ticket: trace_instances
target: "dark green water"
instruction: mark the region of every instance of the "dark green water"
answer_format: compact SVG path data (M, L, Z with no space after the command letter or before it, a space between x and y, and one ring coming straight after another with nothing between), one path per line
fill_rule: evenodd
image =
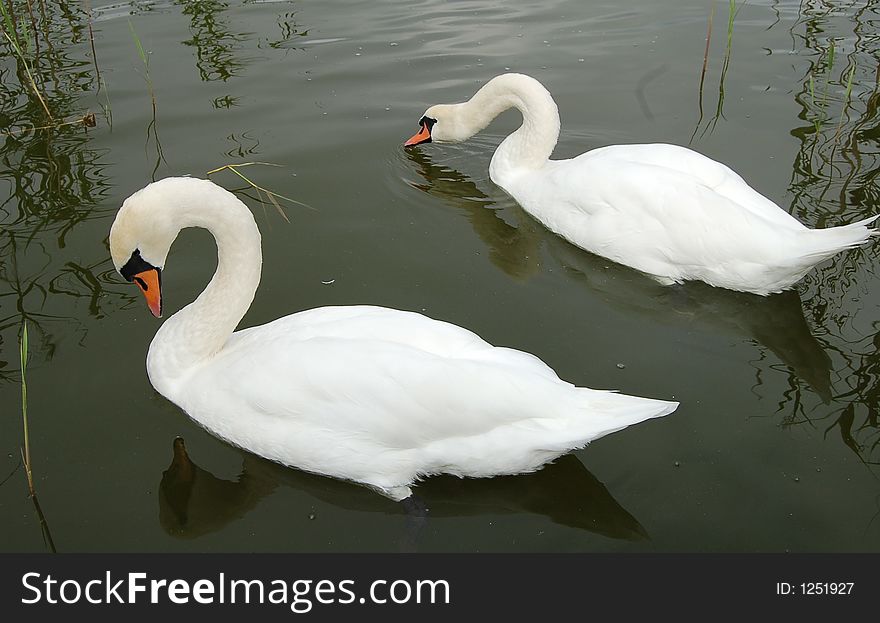
M876 245L844 254L820 266L791 292L766 299L693 285L671 289L570 246L536 224L487 178L491 151L519 122L511 111L465 145L401 149L428 104L466 100L484 81L509 69L534 75L551 90L561 110L563 133L555 157L567 157L606 144L661 141L690 146L733 167L758 189L811 226L837 225L878 213L878 3L751 1L736 16L729 61L721 89L727 34L727 2L717 2L702 101L700 79L711 2L707 0L493 2L424 0L420 2L93 2L96 53L105 88L99 89L80 2L51 3L36 74L57 121L95 113L97 126L8 134L47 122L7 44L0 49L0 291L0 551L40 551L46 548L19 462L21 434L18 334L26 316L31 340L28 381L33 461L40 502L58 551L536 551L880 551L880 404L880 283L875 273ZM430 480L418 489L430 510L422 523L405 517L398 506L365 489L277 467L212 438L151 388L143 365L157 325L135 290L114 274L105 238L121 200L154 178L206 171L244 160L282 164L246 170L256 182L315 208L288 207L289 225L272 208L251 200L264 239L264 278L245 326L320 305L370 303L419 311L470 328L491 342L533 352L575 384L682 401L676 414L611 435L536 475L485 481ZM164 273L166 309L174 311L196 296L214 271L214 250L206 232L186 232L173 248ZM154 121L145 69L131 35L133 27L146 50L157 109ZM183 436L192 464L172 463L174 437ZM230 189L242 186L231 173L212 176Z

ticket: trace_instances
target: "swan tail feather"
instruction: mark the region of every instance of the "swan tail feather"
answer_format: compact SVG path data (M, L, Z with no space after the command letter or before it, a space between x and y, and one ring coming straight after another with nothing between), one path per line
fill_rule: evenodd
M568 439L578 441L578 445L569 447L581 447L592 441L647 420L665 416L675 411L680 406L678 402L652 399L626 395L613 392L600 392L588 389L579 389L582 396L568 425Z
M812 229L807 232L809 242L804 245L808 247L802 257L811 260L815 263L838 253L844 250L861 246L880 234L878 229L868 227L878 219L880 215L876 215L859 221L845 225L821 229Z

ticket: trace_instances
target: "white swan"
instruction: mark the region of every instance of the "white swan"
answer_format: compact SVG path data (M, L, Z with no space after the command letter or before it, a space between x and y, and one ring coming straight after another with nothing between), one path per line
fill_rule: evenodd
M642 271L667 284L697 279L715 286L766 295L789 288L818 263L843 250L865 243L876 231L867 227L877 216L847 225L819 230L810 229L749 186L740 176L724 165L684 147L666 144L618 145L598 148L569 160L549 160L558 139L560 124L557 107L548 91L536 80L523 74L504 74L491 79L466 103L430 106L421 118L419 132L404 143L406 147L428 142L461 142L483 129L500 113L514 106L523 114L523 124L500 144L490 162L490 177L543 225L581 248Z
M575 387L559 379L547 365L528 353L492 346L467 330L414 313L372 306L324 307L289 315L264 325L233 332L253 300L262 269L260 235L250 211L234 195L208 181L189 178L169 178L151 184L125 200L110 231L110 251L117 271L140 287L154 316L162 315L161 271L172 243L183 227L204 227L213 234L219 251L216 275L199 297L165 321L152 341L146 366L153 387L212 433L260 456L308 471L366 484L399 501L411 494L410 485L422 476L441 473L480 477L533 471L561 454L637 422L671 413L679 404Z

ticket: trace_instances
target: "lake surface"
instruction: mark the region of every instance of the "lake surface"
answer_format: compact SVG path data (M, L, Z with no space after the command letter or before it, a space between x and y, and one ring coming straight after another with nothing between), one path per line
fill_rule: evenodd
M401 148L429 104L466 100L487 79L509 70L531 74L547 86L559 105L563 128L556 158L615 143L666 142L689 146L732 167L763 193L810 226L841 225L879 212L877 5L757 0L738 7L728 51L728 3L704 0L495 2L273 1L91 1L98 78L81 3L50 2L34 72L56 124L94 113L97 126L26 130L49 123L9 45L0 48L0 440L0 551L42 551L47 547L20 462L22 430L18 339L23 318L29 325L28 405L35 484L55 548L64 551L880 551L880 333L880 291L875 244L839 255L811 272L794 290L767 299L693 284L666 289L640 274L572 247L537 224L487 177L491 153L520 120L510 111L465 145ZM143 362L157 326L137 291L114 273L107 245L108 230L123 199L155 178L187 174L201 177L220 166L251 161L280 164L241 169L256 183L311 207L285 204L288 224L272 205L248 199L263 235L264 277L243 327L316 306L369 303L416 311L469 328L493 343L533 352L574 384L682 401L678 412L604 438L535 475L479 481L432 478L417 489L429 510L421 520L367 489L276 466L215 439L151 388ZM214 244L205 231L188 231L175 243L163 274L166 311L177 310L199 294L215 268ZM247 186L227 170L210 176L231 190ZM708 21L714 10L706 73L701 87Z

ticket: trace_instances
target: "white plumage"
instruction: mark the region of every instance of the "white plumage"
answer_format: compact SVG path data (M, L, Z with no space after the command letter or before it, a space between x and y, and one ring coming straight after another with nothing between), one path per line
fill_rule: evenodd
M697 279L715 286L765 295L789 288L817 264L843 250L863 244L877 232L867 227L877 216L845 226L812 230L755 190L730 168L687 148L666 144L616 145L596 149L569 160L548 160L558 140L560 124L557 107L548 91L533 78L519 74L506 74L493 78L466 103L431 106L424 114L421 131L405 144L463 141L488 125L494 117L512 106L521 110L524 123L498 146L490 165L490 177L541 223L577 246L646 273L667 284Z
M492 346L463 328L414 313L372 306L324 307L293 314L261 326L232 332L253 300L261 269L260 236L250 211L234 195L206 180L170 178L151 184L125 201L111 229L110 245L115 267L129 278L132 258L137 257L143 273L162 270L170 246L182 227L198 226L210 229L218 245L218 270L203 294L163 323L150 346L146 367L153 386L214 434L261 456L302 469L371 486L398 500L410 495L410 485L422 476L440 473L477 477L529 472L564 453L626 426L673 412L678 404L576 387L559 379L547 365L529 353Z

